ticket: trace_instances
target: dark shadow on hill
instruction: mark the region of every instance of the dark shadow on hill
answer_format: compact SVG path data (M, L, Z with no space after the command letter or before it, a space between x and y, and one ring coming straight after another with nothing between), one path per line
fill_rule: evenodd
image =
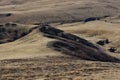
M22 37L23 37L33 31L36 27L29 29L21 26L15 23L6 23L4 24L0 24L0 44L14 41Z
M86 23L87 22L99 20L104 19L110 16L104 16L102 17L93 17L87 18L84 20L82 21Z
M1 14L0 12L0 18L9 17L13 15L12 13L5 13Z
M57 40L59 41L57 41L49 42L47 46L52 49L56 50L57 51L61 51L61 52L66 54L69 55L75 56L83 59L97 61L113 62L120 62L120 60L107 54L106 52L97 45L94 44L86 40L75 35L69 33L65 33L64 31L54 28L48 25L39 25L39 29L41 33L42 32L44 36L48 37L49 38L53 38Z

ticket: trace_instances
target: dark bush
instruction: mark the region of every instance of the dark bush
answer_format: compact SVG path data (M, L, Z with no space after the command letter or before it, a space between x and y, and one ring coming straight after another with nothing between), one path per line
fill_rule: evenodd
M5 25L0 24L0 27L3 27Z
M5 32L7 30L4 28L0 28L0 33Z
M6 16L8 17L12 15L11 13L7 13Z
M21 33L21 37L22 37L24 36L28 33L25 32Z
M11 23L6 23L5 26L11 26Z
M2 35L0 32L0 40L3 39L4 39L3 33Z
M107 39L103 40L101 40L97 42L96 43L102 46L103 46L110 43L111 42Z
M97 20L97 18L91 17L92 18L88 18L83 21L85 22L93 21Z
M114 52L114 54L117 49L114 47L109 48L111 49L107 49L111 52Z
M16 27L18 25L14 23L11 24L12 27Z
M43 26L39 28L40 31L46 34L57 36L59 33L63 32L63 31L49 26Z

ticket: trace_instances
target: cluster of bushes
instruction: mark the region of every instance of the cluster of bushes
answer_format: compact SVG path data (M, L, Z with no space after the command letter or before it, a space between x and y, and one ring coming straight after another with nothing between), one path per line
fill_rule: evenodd
M27 30L29 29L26 29L23 27L18 26L16 23L4 23L6 24L1 24L0 27L0 43L4 43L13 41L21 37L26 35L26 33L27 35L29 31Z
M40 32L44 33L42 34L48 37L50 37L57 40L58 41L53 41L48 43L47 45L48 47L53 49L57 51L59 51L65 54L74 56L78 57L82 59L98 61L116 62L120 60L118 59L113 57L107 54L105 54L107 53L98 46L78 36L74 35L70 33L66 33L63 31L50 26L51 25L39 25L39 28ZM108 44L109 42L109 40L107 39L105 40L103 40L98 43L100 44ZM115 51L114 48L112 48L108 51Z
M49 37L49 36L56 37L64 39L78 43L81 43L87 46L92 47L97 49L97 47L91 43L86 40L79 37L75 35L69 33L65 33L64 31L54 28L48 25L41 25L39 29L40 31L44 33Z

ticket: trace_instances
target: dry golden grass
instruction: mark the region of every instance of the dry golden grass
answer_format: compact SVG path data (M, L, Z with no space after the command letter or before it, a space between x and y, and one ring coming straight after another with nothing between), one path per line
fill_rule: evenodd
M2 14L10 13L13 15L9 17L0 18L0 22L2 23L6 22L10 22L25 23L29 24L42 23L49 23L58 22L62 23L71 22L79 21L83 20L84 21L85 19L93 17L94 18L105 18L106 16L110 17L114 16L118 16L116 18L120 17L119 16L120 9L119 8L119 1L114 1L110 0L105 2L104 1L96 0L89 1L89 0L70 0L56 0L52 1L48 0L42 1L44 0L35 0L34 2L30 0L21 1L7 0L2 0L0 3L2 5L0 9ZM110 6L112 7L109 7Z
M105 80L109 79L114 80L119 80L120 68L120 64L116 63L111 63L92 61L80 60L79 58L71 57L60 56L58 57L47 57L41 58L25 59L18 59L6 60L0 61L0 69L1 75L0 79L3 80L11 80L9 79L18 80L54 80L52 79L59 80L102 80L100 79Z
M111 31L101 30L94 30L84 29L86 30L74 31L71 30L70 32L72 32L76 34L80 34L87 35L90 37L98 36L107 35L111 34L112 32Z
M108 52L108 54L116 57L120 59L120 54L118 54L120 50L120 35L119 37L120 29L120 25L119 21L120 11L120 0L65 0L31 0L0 0L0 24L4 24L8 22L11 22L19 24L18 29L24 28L26 30L25 31L35 27L34 23L35 24L42 23L55 23L54 26L65 31L79 36L88 40L94 43L99 40L108 38L111 42L110 44L106 45L102 48L106 49L106 50L111 47L115 47L118 49L118 53L113 54L113 53ZM118 63L113 63L93 61L82 60L75 57L65 57L66 55L60 53L53 50L52 50L46 46L49 41L53 41L55 39L52 39L42 36L42 34L36 29L29 34L15 41L10 43L0 44L0 80L111 80L120 80L120 64ZM90 18L99 19L101 20L99 21L93 21L85 23L84 22ZM11 14L12 15L7 15L7 14ZM50 56L51 57L46 57L46 56Z
M116 47L117 49L118 54L120 51L119 42L120 44L120 35L119 37L120 30L119 23L116 23L112 24L114 23L109 23L101 21L95 21L93 22L89 22L85 24L80 23L66 24L62 25L58 25L57 27L64 30L64 31L78 35L81 37L85 38L85 39L89 40L94 43L100 40L105 39L109 39L111 43L107 45L104 46L106 50L110 48L111 47Z

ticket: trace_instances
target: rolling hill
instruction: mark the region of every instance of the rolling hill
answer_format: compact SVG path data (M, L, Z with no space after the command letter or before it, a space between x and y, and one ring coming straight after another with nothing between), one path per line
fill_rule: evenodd
M118 0L87 0L47 0L0 0L0 80L109 80L107 79L114 80L119 80L120 69L120 65L119 61L120 57L120 35L119 37L120 29L120 1ZM100 41L104 41L109 39L109 43L102 45L96 43ZM111 52L110 51L111 48L115 48L115 51Z

